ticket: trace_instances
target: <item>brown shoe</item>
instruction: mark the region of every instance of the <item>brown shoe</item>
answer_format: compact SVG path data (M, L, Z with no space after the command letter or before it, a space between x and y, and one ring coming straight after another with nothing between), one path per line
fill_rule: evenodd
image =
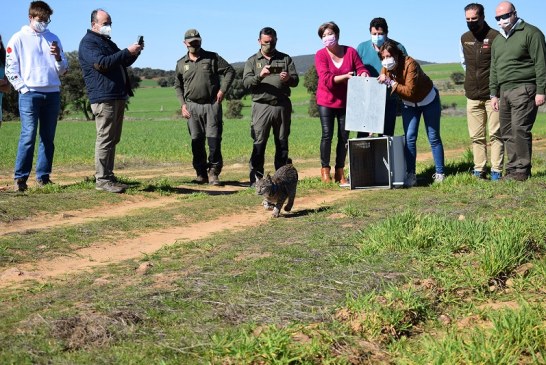
M346 184L348 183L345 176L344 169L345 168L336 168L335 170L334 179L336 183L342 184Z
M206 184L210 181L209 180L207 175L203 175L199 174L192 182L198 184Z
M322 167L321 170L321 178L323 183L331 183L331 174L330 176L331 168L329 167Z

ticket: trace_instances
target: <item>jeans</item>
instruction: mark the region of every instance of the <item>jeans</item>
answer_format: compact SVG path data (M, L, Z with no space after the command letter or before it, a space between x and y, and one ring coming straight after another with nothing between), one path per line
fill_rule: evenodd
M15 166L14 178L27 180L30 174L32 167L36 137L39 128L39 140L38 155L36 167L36 179L41 180L48 179L51 173L54 154L54 140L60 107L60 92L45 93L30 91L24 94L19 94L19 108L21 123L21 132L19 141Z
M444 150L440 135L440 125L441 107L439 95L437 92L436 96L432 102L424 106L409 106L404 104L402 110L402 116L405 135L405 154L408 173L415 173L416 167L416 156L417 152L416 143L417 139L421 114L423 115L428 139L430 144L435 165L436 173L440 174L444 174Z
M346 108L331 108L322 106L318 106L319 113L322 129L322 136L320 146L321 167L330 167L331 146L335 127L335 119L337 118L338 121L337 136L336 157L335 168L342 168L345 166L345 162L347 151L347 146L350 132L345 130L345 122Z

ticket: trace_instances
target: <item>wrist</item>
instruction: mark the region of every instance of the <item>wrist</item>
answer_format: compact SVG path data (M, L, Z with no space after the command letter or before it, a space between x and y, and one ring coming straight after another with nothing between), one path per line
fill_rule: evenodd
M497 98L497 96L495 95L490 95L490 99Z

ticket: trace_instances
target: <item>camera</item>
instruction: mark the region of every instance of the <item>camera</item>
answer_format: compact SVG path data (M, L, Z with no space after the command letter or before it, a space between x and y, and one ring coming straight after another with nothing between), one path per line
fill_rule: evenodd
M278 74L282 72L283 70L283 68L279 66L270 66L269 69L270 73L273 74Z

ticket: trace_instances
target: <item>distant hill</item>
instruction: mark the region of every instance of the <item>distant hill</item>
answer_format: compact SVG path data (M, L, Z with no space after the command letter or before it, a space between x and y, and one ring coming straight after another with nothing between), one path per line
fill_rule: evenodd
M305 74L309 67L314 66L314 60L315 54L311 54L307 55L293 56L292 58L295 64L297 72L301 75ZM235 68L244 68L245 62L237 62L230 64ZM422 65L430 64L434 63L432 62L417 60L418 63Z

